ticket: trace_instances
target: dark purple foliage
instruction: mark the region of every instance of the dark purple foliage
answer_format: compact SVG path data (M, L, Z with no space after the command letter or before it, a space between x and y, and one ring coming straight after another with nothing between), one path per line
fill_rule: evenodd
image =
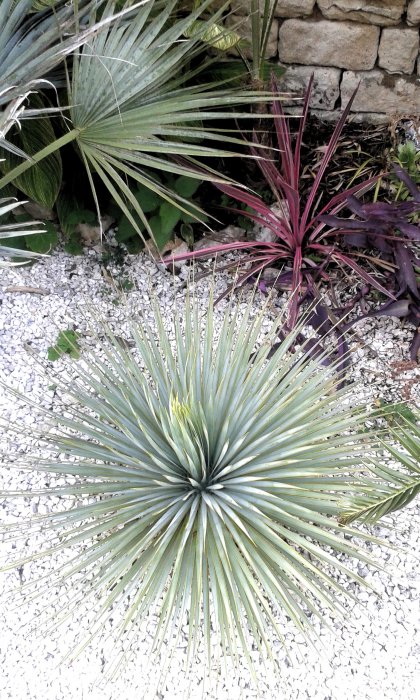
M420 267L420 261L416 256L412 245L420 242L420 227L411 221L413 214L420 212L420 192L414 182L400 166L395 166L396 175L406 186L413 198L413 201L377 202L363 204L354 196L348 197L348 207L357 218L345 219L335 216L324 215L320 217L322 221L332 227L337 235L345 235L346 244L350 246L377 249L384 260L388 260L395 265L395 273L388 276L389 286L396 300L389 300L377 310L365 314L353 321L354 323L361 318L384 316L393 316L406 319L416 327L416 331L410 353L412 360L416 360L420 346L420 293L419 276L415 269Z

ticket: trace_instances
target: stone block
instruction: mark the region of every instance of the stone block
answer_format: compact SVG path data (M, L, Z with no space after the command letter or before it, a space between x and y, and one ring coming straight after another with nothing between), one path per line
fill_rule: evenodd
M342 103L345 105L360 82L359 88L352 106L352 111L361 112L372 112L385 113L390 115L397 114L420 114L420 81L412 77L396 76L376 69L366 72L344 71L341 86L341 93Z
M313 109L333 110L340 95L340 86L341 70L330 67L306 66L288 66L286 72L280 83L280 90L290 93L293 93L293 97L303 97L312 74L314 74L314 80L310 105ZM296 104L295 100L285 101L285 105L292 106Z
M318 5L323 15L328 19L341 20L345 20L378 25L385 26L395 25L399 23L404 12L406 0L318 0Z
M315 3L316 0L278 0L277 6L275 12L275 16L285 18L291 18L307 16L311 15L314 9Z
M226 19L226 26L235 29L235 31L247 41L251 41L251 18L237 15L229 15ZM266 50L266 58L272 58L277 56L278 48L278 42L279 24L278 20L274 19L271 28ZM246 58L252 59L252 51L251 47L244 47L242 50Z
M420 24L420 0L411 0L409 3L407 13L407 20L408 24L414 25L416 24Z
M391 27L382 29L382 32L379 47L379 66L389 72L398 72L410 74L414 71L415 65L419 50L419 33L418 29L405 27Z
M281 25L279 35L279 57L281 62L314 65L330 66L354 70L368 70L374 67L376 60L380 32L379 27L351 22L331 22L327 20L313 21L315 20L287 19Z

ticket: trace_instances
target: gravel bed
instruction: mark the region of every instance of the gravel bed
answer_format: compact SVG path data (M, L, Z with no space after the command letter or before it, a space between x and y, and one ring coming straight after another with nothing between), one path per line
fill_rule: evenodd
M254 686L244 661L236 672L208 683L203 662L199 658L187 675L182 667L187 653L184 629L173 658L166 666L163 657L148 660L153 616L138 630L134 652L116 678L104 681L104 666L119 643L113 641L111 622L89 648L70 665L58 665L89 621L89 610L82 614L82 622L40 634L29 632L27 623L39 613L42 601L37 599L17 609L5 594L48 569L42 560L0 577L0 698L16 700L124 700L200 698L227 700L242 698L333 700L417 700L420 683L420 506L415 503L391 520L394 528L376 527L371 531L396 547L387 550L370 544L370 550L386 566L386 572L372 571L360 563L357 572L374 586L376 593L348 584L359 600L344 621L331 621L331 631L314 623L320 640L316 650L309 646L288 623L284 621L285 639L291 651L288 659L279 643L273 642L277 655L277 673L268 664L258 688ZM147 314L150 285L156 293L170 323L174 288L170 276L158 270L151 261L142 255L128 258L124 268L112 268L113 279L124 286L127 279L133 280L135 287L127 292L128 306L119 303L119 297L95 250L76 258L60 252L30 267L1 270L0 347L0 379L46 406L60 408L60 401L44 376L40 376L37 365L57 338L58 331L73 327L81 333L84 343L92 344L84 312L89 304L124 338L127 313L135 315L139 307ZM354 393L358 402L420 400L419 370L408 361L412 329L391 318L365 320L357 325L353 345L352 377L356 382ZM28 406L0 394L0 416L11 421L18 419L30 426L35 422ZM2 503L2 519L14 522L46 506L32 501ZM2 466L1 489L38 485L42 476L9 470ZM11 556L32 550L38 543L22 542L13 553L3 544L2 555ZM196 292L204 311L208 305L208 282L196 284ZM3 453L26 448L15 444L16 438L7 434L2 437ZM52 591L44 602L53 613L57 594ZM226 277L219 275L215 281L216 291L225 289ZM58 360L53 369L62 373L69 363ZM43 294L15 290L27 287L45 290ZM54 566L60 565L62 554L54 556ZM64 600L71 599L71 591L63 591ZM215 314L223 313L223 303ZM254 302L261 307L262 297Z

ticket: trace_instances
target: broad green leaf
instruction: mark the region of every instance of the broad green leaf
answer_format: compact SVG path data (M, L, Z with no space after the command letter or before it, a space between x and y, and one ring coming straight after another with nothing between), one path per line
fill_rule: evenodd
M60 153L56 151L15 179L13 183L19 190L23 192L32 200L48 208L52 208L60 190L62 178L62 166ZM55 141L55 133L50 119L45 115L44 117L23 121L19 130L11 137L9 132L9 140L30 156L41 150ZM21 159L9 151L3 150L2 155L4 162L0 164L2 172L7 173L20 163ZM46 106L43 100L38 94L33 94L30 99L31 109L42 109Z
M184 33L187 38L197 38L212 47L221 51L227 51L233 48L241 41L241 37L236 31L229 29L221 24L213 23L209 25L209 22L197 20L190 25L185 31Z
M3 255L4 253L2 249L4 247L12 248L14 249L27 251L26 240L26 236L11 236L7 238L1 238L1 230L0 233L0 255Z
M150 218L149 224L153 234L153 238L159 250L163 248L170 239L172 234L172 230L168 233L162 231L162 225L163 221L160 215L155 215Z
M145 186L138 185L134 194L138 202L144 213L150 213L156 210L159 206L161 202L161 199L158 194Z
M80 359L80 347L78 341L80 334L72 329L69 329L64 331L60 331L55 345L48 348L47 356L49 361L55 361L64 355L68 355L73 359Z
M86 223L92 225L96 225L97 221L96 214L92 211L84 208L80 205L79 200L75 195L70 194L64 190L59 195L56 202L56 208L61 230L67 238L74 234L76 226L80 223Z
M25 236L25 240L27 249L36 253L45 254L50 253L53 248L57 245L58 241L57 233L54 226L49 222L45 222L45 232L33 235Z
M180 228L180 234L182 238L187 244L191 248L194 242L194 235L192 226L188 223L183 222Z
M187 199L191 197L195 194L201 183L198 180L186 177L187 176L181 176L175 179L174 187L175 191L182 197Z
M17 201L12 197L0 198L0 221L5 222L0 224L0 255L4 258L11 258L11 261L0 261L0 267L4 267L19 264L24 264L29 260L40 256L39 254L28 250L26 242L31 236L42 235L46 232L46 228L42 222L30 220L28 222L25 217L20 217L13 218L15 211L20 207L22 203ZM20 258L20 262L15 260L15 258Z
M83 249L82 240L80 234L75 232L68 237L64 244L64 250L68 253L72 255L83 255Z
M161 235L169 240L173 232L175 227L179 222L181 218L182 213L179 209L168 202L164 202L159 209L160 224Z
M118 223L118 229L116 233L116 239L120 242L125 242L129 239L135 236L138 236L138 231L132 224L129 220L126 215L123 215ZM139 229L144 231L144 227L142 222L137 215L135 218Z

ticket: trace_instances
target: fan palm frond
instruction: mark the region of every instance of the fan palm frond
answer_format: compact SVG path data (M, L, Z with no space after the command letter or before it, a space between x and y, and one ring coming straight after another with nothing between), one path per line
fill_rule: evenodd
M69 3L64 0L40 0L36 2L29 0L3 0L1 7L3 23L0 32L0 147L6 151L27 160L29 164L33 163L27 153L6 138L7 133L15 124L19 129L21 120L31 117L46 117L63 111L60 107L45 106L41 109L32 110L27 108L27 99L33 93L39 90L55 88L55 82L51 73L58 66L63 65L62 79L64 79L64 58L70 54L101 31L111 22L126 14L125 10L118 14L106 18L81 29L80 26L92 10L101 6L106 0L80 0L76 3ZM50 12L37 12L53 6L54 10Z
M420 492L420 425L400 418L400 427L390 430L389 440L401 445L404 451L397 449L389 442L381 444L385 453L388 452L389 457L403 467L405 471L369 460L367 466L375 480L373 481L370 477L365 489L361 488L361 494L353 496L343 507L340 522L347 524L356 521L374 523L385 516L408 505Z
M288 352L295 336L290 336L272 356L268 353L282 321L276 320L267 333L264 312L252 318L251 303L245 312L229 309L216 335L211 298L206 319L194 299L187 300L184 311L173 311L173 327L167 330L156 300L152 302L154 322L131 323L132 349L121 343L105 325L98 333L107 340L87 354L77 370L78 378L65 383L59 377L53 382L72 398L64 413L53 413L26 399L41 414L45 429L31 434L45 446L45 458L17 459L16 467L72 477L65 486L1 495L33 497L73 495L75 507L39 516L8 530L10 536L40 528L51 536L51 547L20 561L28 561L84 543L84 547L54 573L47 586L73 581L72 603L56 613L59 619L75 613L89 600L98 612L87 642L102 629L103 623L121 609L120 632L135 635L137 622L144 619L153 606L160 616L154 635L154 648L171 639L188 617L189 652L192 656L203 640L209 652L212 637L217 636L224 654L237 658L240 648L251 665L250 640L271 656L270 634L282 637L281 615L287 615L303 634L311 634L308 612L322 619L321 607L338 614L344 610L345 589L328 569L334 568L360 584L364 582L342 559L333 557L332 550L372 564L371 556L348 537L361 532L336 524L342 496L356 488L347 475L361 460L360 440L370 440L365 432L358 434L365 417L345 406L344 390L337 391L333 369ZM67 455L58 461L55 454Z
M89 174L94 194L93 172L98 175L136 230L142 235L133 211L137 213L151 236L151 230L140 204L127 183L127 176L158 193L161 197L182 208L187 204L191 215L191 204L175 193L164 188L150 171L157 170L203 179L226 181L225 177L202 163L201 159L207 157L231 157L244 140L218 127L212 128L203 124L250 115L236 110L246 105L269 100L270 96L259 91L236 90L229 87L218 88L211 84L196 83L196 76L205 68L205 61L193 69L191 60L204 49L200 36L219 16L220 10L202 24L202 32L190 38L185 38L185 33L213 0L207 0L186 17L176 18L177 0L149 0L134 9L127 8L128 18L112 22L116 2L108 1L100 21L108 21L110 26L98 34L74 54L68 102L71 106L68 133L34 156L32 162L37 162L62 146L74 141ZM32 164L24 162L0 180L0 187L12 181ZM200 211L197 206L194 210L199 217Z
M1 8L3 21L0 33L0 107L19 97L30 89L35 89L38 81L44 82L45 76L67 56L93 36L111 20L106 20L78 31L78 24L98 5L103 4L103 0L79 0L77 11L74 3L69 3L59 0L55 4L54 11L28 14L33 7L32 0L2 0Z

